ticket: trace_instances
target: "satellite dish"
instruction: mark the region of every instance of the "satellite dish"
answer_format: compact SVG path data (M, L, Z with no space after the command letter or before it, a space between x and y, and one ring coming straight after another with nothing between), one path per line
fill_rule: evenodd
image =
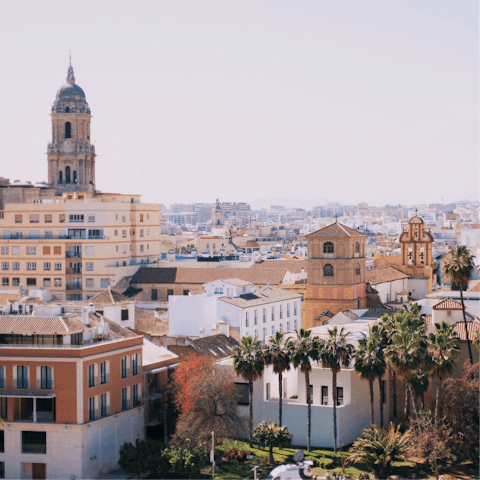
M304 451L301 449L300 449L296 451L293 457L293 459L295 463L299 463L303 461L304 457Z

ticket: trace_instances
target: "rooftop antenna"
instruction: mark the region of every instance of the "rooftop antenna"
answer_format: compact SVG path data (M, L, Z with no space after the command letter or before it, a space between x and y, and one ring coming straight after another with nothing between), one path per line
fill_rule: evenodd
M69 66L71 66L71 50L69 50Z

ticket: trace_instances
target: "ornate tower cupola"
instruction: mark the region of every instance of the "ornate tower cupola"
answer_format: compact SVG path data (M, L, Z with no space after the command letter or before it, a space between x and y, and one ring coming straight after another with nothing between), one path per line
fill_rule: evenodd
M410 219L407 227L400 236L399 241L401 245L402 253L402 265L408 267L412 270L412 275L420 275L425 267L430 267L432 260L432 247L434 240L432 234L425 229L425 225L423 219L416 215Z
M70 63L66 79L67 83L58 90L52 109L52 141L48 146L47 154L48 158L48 181L58 192L73 191L95 192L95 149L91 142L90 128L91 114L84 92L75 82L74 70Z
M218 199L216 201L216 205L212 212L212 235L217 236L225 236L225 230L224 213Z

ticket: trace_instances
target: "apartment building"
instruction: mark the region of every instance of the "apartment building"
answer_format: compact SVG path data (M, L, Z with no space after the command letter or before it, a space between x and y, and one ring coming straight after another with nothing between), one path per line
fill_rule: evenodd
M47 288L60 300L85 300L102 291L114 282L120 267L152 263L159 258L159 210L157 204L141 204L139 195L99 194L75 192L39 202L6 204L0 214L0 268L2 289L18 289L20 284L32 289Z
M9 314L0 314L0 414L4 424L0 429L0 472L7 478L95 478L117 468L120 448L126 442L134 443L145 438L146 427L160 423L149 411L153 399L162 398L161 383L165 384L164 377L176 362L177 356L166 349L152 344L123 326L103 317L90 306L68 312L60 305L40 305L34 305L32 314L25 315L9 308Z

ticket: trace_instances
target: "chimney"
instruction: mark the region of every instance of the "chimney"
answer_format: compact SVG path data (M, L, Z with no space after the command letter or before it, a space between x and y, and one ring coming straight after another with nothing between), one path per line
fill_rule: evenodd
M271 284L269 283L267 283L266 288L271 288Z
M92 304L94 303L89 303L89 304L87 308L89 313L95 314L96 313L96 309L94 305Z
M263 294L263 288L264 287L260 286L258 288L258 294L261 295Z
M21 299L24 295L24 288L22 284L21 283L19 288L20 294Z
M85 325L89 325L89 307L84 307L86 306L82 307L82 323Z
M200 328L199 331L199 335L200 337L204 337L205 335L205 330L202 328Z

